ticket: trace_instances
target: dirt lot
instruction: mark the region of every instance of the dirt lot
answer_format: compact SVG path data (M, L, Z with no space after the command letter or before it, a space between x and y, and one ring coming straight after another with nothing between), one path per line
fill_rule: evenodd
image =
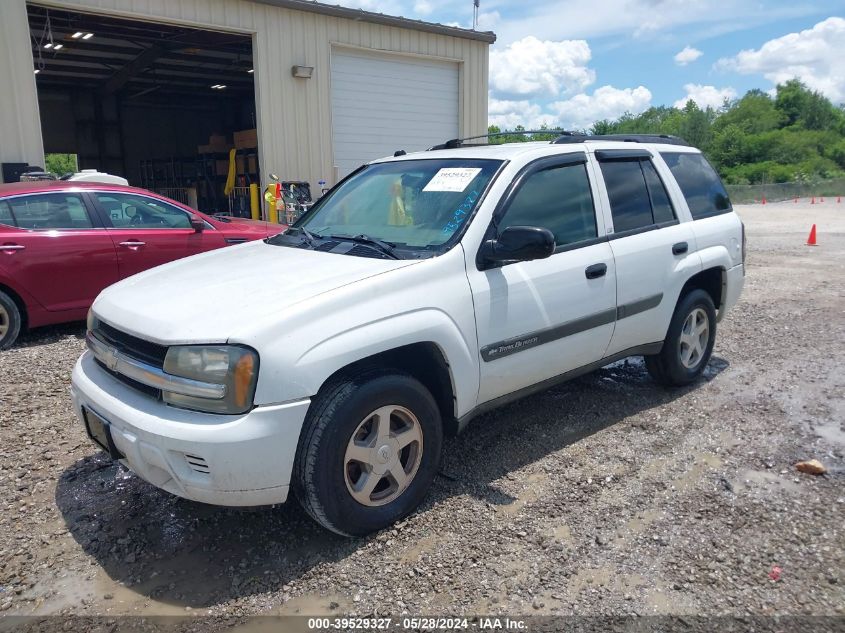
M296 505L240 512L177 500L113 465L87 441L72 413L68 387L72 365L83 349L82 324L36 331L0 357L0 608L6 614L212 614L208 627L225 627L246 614L615 614L845 614L845 205L774 204L740 208L749 230L749 269L743 300L722 324L706 380L692 388L669 392L650 382L640 361L622 363L477 419L465 434L447 444L441 477L421 511L390 530L362 540L343 540L316 527ZM830 471L821 477L797 473L795 461L818 458ZM818 223L820 247L803 245L812 222ZM779 581L769 579L774 565L782 569Z

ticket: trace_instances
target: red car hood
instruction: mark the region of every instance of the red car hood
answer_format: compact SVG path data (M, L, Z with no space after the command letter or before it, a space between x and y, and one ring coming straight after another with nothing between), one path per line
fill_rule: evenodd
M216 227L227 237L245 237L249 239L258 239L278 234L286 229L288 225L274 224L263 221L259 221L242 218L231 217L224 221L217 218Z

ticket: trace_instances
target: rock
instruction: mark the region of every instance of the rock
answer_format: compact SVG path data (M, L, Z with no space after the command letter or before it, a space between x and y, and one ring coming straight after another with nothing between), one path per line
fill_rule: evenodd
M806 461L802 461L795 464L795 468L799 471L807 474L818 475L826 474L827 470L823 464L817 460L813 459Z

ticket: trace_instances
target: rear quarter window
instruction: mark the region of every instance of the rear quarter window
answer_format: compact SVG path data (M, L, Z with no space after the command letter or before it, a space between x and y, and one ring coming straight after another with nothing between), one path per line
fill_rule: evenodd
M703 155L697 153L663 152L661 155L681 188L690 209L693 219L701 219L728 212L733 209L727 193L717 173Z

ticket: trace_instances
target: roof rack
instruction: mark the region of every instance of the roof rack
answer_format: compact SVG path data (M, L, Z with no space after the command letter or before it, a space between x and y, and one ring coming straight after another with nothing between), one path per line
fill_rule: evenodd
M685 146L691 146L688 142L680 137L670 135L656 134L624 134L592 135L573 132L564 132L551 144L563 144L580 143L588 141L617 141L637 143L655 143Z
M466 144L465 141L481 139L486 139L505 136L511 136L529 134L570 135L575 133L564 130L554 129L542 129L540 130L525 130L493 133L457 139L452 139L440 144L431 147L426 151L432 151L448 149L456 149L462 147L469 147L486 145L481 143L475 144Z

